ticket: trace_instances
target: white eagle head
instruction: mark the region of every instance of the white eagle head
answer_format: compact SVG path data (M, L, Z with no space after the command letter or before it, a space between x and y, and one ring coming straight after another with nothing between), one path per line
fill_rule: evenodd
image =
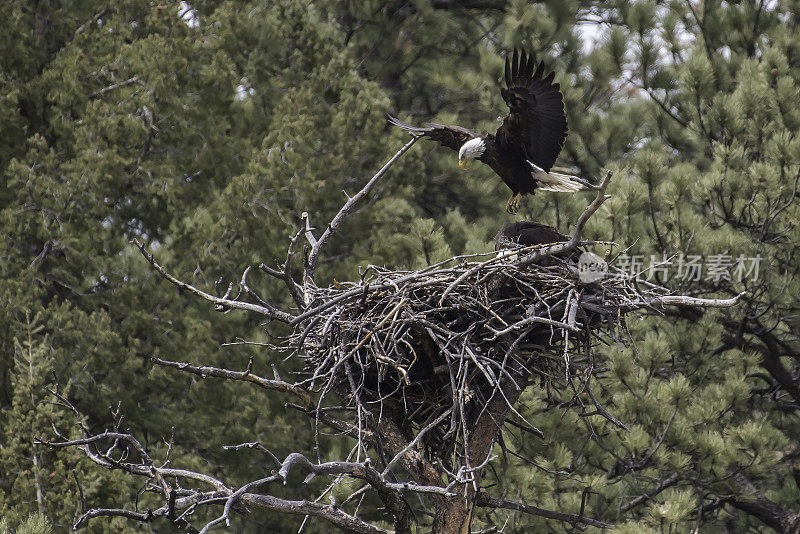
M486 148L483 138L478 137L471 139L462 145L459 151L459 166L462 170L466 170L467 161L482 156Z

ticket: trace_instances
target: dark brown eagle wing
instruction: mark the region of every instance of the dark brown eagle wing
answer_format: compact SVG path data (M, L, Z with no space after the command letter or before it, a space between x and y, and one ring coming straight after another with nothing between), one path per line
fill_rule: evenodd
M429 123L429 127L417 127L406 124L394 117L389 116L388 120L392 124L412 133L428 137L433 140L437 141L443 145L452 149L458 151L465 142L476 137L481 137L478 133L472 131L458 126L449 126L433 123Z
M544 62L537 63L534 56L519 52L515 47L512 58L506 57L505 68L505 79L507 87L500 91L511 111L495 134L498 143L508 145L521 144L530 161L547 171L553 166L564 144L568 130L560 84L553 82L555 72L544 75Z

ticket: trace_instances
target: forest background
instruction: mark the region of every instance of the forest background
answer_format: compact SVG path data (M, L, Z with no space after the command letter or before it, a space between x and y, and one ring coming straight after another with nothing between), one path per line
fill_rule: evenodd
M85 506L126 507L136 500L140 482L95 466L77 449L54 451L33 442L74 427L73 416L50 402L56 382L95 429L109 427L116 409L149 449L163 454L172 442L171 461L245 480L253 470L265 470L263 456L223 450L224 445L260 440L278 455L314 448L311 422L286 410L283 399L230 383L198 380L152 365L151 356L244 369L251 356L260 369L276 363L290 373L293 365L261 346L229 344L239 339L266 341L264 327L252 316L218 313L167 285L128 241L142 239L174 274L210 292L237 280L246 266L281 259L304 211L324 222L400 147L407 135L386 123L387 112L413 123L432 121L493 132L505 110L499 91L505 53L517 45L535 53L558 74L571 131L559 164L593 180L607 167L615 171L608 201L586 228L590 237L617 242L611 257L684 294L725 297L748 291L741 305L724 313L679 313L629 322L634 346L608 348L602 398L631 432L606 429L608 450L596 446L575 413L545 409L536 389L527 390L521 410L546 435L541 441L508 430L505 439L519 441L525 455L504 458L493 474L516 488L521 501L576 514L589 488L585 513L631 532L795 532L800 524L800 321L798 317L800 214L796 197L800 162L800 2L788 0L690 1L360 1L256 0L245 2L73 2L8 0L0 6L6 29L0 38L0 532L66 532ZM354 279L363 264L418 268L455 255L491 250L491 238L511 220L536 219L568 232L590 197L541 194L529 198L516 218L503 212L508 189L479 163L462 173L453 152L421 141L396 164L376 192L331 243L317 270L320 283ZM570 525L495 510L477 519L479 526L505 525L505 533L571 529ZM237 519L236 532L293 532L303 517L257 513ZM90 522L90 532L135 531L146 527L119 518ZM346 438L325 437L331 459L348 449ZM289 485L283 491L292 498L314 498L309 488ZM330 526L312 519L304 532L327 532ZM260 281L266 294L277 282Z

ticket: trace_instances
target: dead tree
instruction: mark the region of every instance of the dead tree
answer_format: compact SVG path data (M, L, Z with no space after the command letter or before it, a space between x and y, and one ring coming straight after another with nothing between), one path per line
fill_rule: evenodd
M298 450L281 460L272 456L276 469L269 475L236 487L207 473L174 467L151 456L136 437L121 430L121 425L99 434L82 427L83 438L71 439L55 430L58 438L40 443L50 447L80 447L98 466L142 477L145 490L161 495L163 505L154 510L91 509L76 521L76 528L99 516L119 516L146 523L164 517L184 531L205 533L216 526L229 525L232 514L260 509L316 517L349 532L407 534L420 525L442 534L468 534L477 508L507 509L582 526L609 527L613 526L585 515L549 510L491 495L481 484L502 427L509 422L535 436L538 431L514 408L523 390L535 384L573 389L574 407L587 417L605 417L621 428L626 426L601 405L592 391L597 339L623 341L625 314L637 310L655 310L668 306L721 307L734 305L738 299L714 300L672 295L666 288L633 279L613 269L598 281L582 282L573 253L594 242L582 240L584 225L605 200L610 171L578 221L569 241L519 249L507 254L460 256L418 271L398 271L371 265L362 270L356 281L321 288L315 281L316 265L328 240L393 164L417 141L414 137L355 195L350 198L320 234L313 228L308 214L290 241L285 259L278 269L261 263L260 271L281 281L297 307L287 311L250 288L251 267L243 272L235 298L233 285L219 298L172 276L141 243L135 243L149 263L170 283L212 304L219 311L239 310L287 325L292 333L279 346L288 356L303 359L303 374L284 379L274 365L271 377L257 374L254 360L242 371L153 358L154 364L206 378L241 381L286 398L287 404L313 420L316 429L328 429L352 438L353 452L348 460L314 461ZM307 472L306 482L318 476L331 477L331 486L349 478L364 484L341 504L324 504L317 500L288 501L272 494L270 487L286 481L292 469ZM386 517L369 521L357 516L357 503L368 491L379 497ZM219 510L217 518L203 525L192 525L194 512L203 507ZM302 239L306 241L302 268L293 266ZM244 443L230 449L258 448L271 455L261 443ZM54 390L59 402L81 416L66 397ZM326 403L335 398L342 411L325 410Z

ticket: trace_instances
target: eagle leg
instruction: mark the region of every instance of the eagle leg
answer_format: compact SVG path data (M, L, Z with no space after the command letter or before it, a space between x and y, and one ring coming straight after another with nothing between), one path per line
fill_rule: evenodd
M506 208L507 213L514 215L518 212L522 195L521 193L517 193L508 200Z

